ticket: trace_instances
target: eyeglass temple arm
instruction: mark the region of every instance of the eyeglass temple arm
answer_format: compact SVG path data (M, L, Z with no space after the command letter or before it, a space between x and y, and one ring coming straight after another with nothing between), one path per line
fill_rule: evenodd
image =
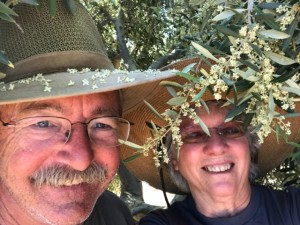
M3 126L12 126L13 124L5 122L1 119L0 120Z

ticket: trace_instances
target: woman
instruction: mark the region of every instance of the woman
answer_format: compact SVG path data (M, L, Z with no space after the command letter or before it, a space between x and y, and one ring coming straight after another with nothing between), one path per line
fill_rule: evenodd
M197 225L225 225L251 225L255 224L274 225L284 224L285 225L300 224L300 190L291 188L286 191L275 191L262 186L252 185L250 180L255 178L257 168L255 161L259 147L256 134L251 132L251 128L244 129L242 121L233 120L229 122L224 121L231 107L221 107L224 102L211 101L207 103L209 114L203 107L195 109L197 114L209 129L210 137L205 133L199 124L194 124L194 120L188 117L183 117L180 127L180 134L183 143L178 155L175 146L170 148L169 152L171 175L175 183L184 191L189 192L185 200L173 203L168 209L154 211L140 220L140 225L174 225L178 224Z

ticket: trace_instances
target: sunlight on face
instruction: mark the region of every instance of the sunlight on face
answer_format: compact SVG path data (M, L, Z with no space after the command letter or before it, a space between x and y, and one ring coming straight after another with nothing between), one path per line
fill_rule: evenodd
M179 159L173 161L175 170L178 170L187 181L190 189L192 193L199 193L210 198L214 198L218 196L232 196L238 193L249 185L248 175L250 164L250 154L247 140L237 123L224 123L224 118L230 109L226 108L220 108L216 103L210 102L208 104L210 111L210 115L202 109L198 109L197 113L210 130L210 135L208 138L199 127L195 125L192 119L184 118L181 127L182 132L188 133L188 143L184 143L180 151Z
M1 146L0 161L1 168L0 173L1 182L0 187L1 198L0 203L7 208L7 214L1 216L13 215L13 219L24 224L32 224L38 221L50 224L78 224L85 220L90 214L99 195L106 189L116 172L119 162L119 147L99 147L92 145L86 132L86 125L78 123L72 127L72 135L66 144L49 148L45 145L28 147L20 135L16 135L13 127L0 127L1 136L0 141ZM66 118L73 122L85 122L96 116L119 116L119 100L117 92L65 98L5 106L1 107L1 119L8 122L31 116L54 116ZM50 182L42 182L37 186L33 181L33 174L46 168L54 168L52 173L57 174L57 169L61 169L59 173L61 177L57 186ZM94 174L99 172L102 167L104 172L102 178L89 178ZM40 176L50 175L49 170L44 170ZM99 170L94 167L90 168L93 163L99 166ZM74 177L68 180L63 177ZM58 175L52 175L55 180Z

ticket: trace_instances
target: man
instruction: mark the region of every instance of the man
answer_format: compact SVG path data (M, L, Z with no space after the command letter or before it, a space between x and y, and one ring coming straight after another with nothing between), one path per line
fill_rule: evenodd
M56 16L51 16L45 1L41 1L39 8L24 4L18 4L14 9L19 16L16 20L18 25L4 21L0 21L1 40L0 49L5 51L16 68L1 66L1 71L7 74L1 85L0 106L0 215L0 224L11 225L19 224L26 225L54 224L59 225L92 224L109 224L122 225L133 224L129 210L114 194L105 191L116 172L119 164L119 146L127 140L131 123L121 117L123 112L134 106L143 99L143 92L137 99L135 86L140 84L143 91L154 81L169 76L170 72L165 74L136 72L130 73L117 71L112 73L113 67L108 58L96 27L84 7L76 3L77 8L74 15L69 12L64 1L57 1L57 9Z

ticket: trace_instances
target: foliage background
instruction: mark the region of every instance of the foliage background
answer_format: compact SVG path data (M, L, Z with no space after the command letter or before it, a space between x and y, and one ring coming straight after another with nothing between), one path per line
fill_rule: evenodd
M298 4L297 10L300 11L298 0L290 0L258 1L250 0L246 1L196 0L81 0L91 13L102 36L110 57L117 68L125 68L129 70L152 68L157 69L179 58L196 56L198 52L191 43L192 41L204 47L214 54L222 54L228 52L230 41L229 36L235 36L241 26L240 22L245 23L238 12L231 20L224 20L218 23L211 23L211 19L218 14L218 7L221 3L228 4L237 8L242 6L246 8L252 4L259 11L258 4L270 3L264 10L270 10L261 19L265 25L275 29L278 24L271 12L274 8L281 4L293 5ZM300 153L296 148L295 151L285 163L272 171L264 177L258 180L258 182L278 188L283 188L287 185L300 186ZM284 52L289 57L296 60L299 55L300 50L299 11L295 19L291 22L287 32L291 33L291 38L280 41L280 47L285 46ZM37 4L37 0L0 0L0 19L14 22L15 13L11 9L13 5L22 2L30 4ZM299 71L299 62L294 64L281 67L282 74L286 74L290 77ZM0 63L10 64L9 60L0 49ZM48 0L50 10L55 16L55 0ZM75 0L64 0L75 13L73 6ZM118 189L118 182L112 188Z

